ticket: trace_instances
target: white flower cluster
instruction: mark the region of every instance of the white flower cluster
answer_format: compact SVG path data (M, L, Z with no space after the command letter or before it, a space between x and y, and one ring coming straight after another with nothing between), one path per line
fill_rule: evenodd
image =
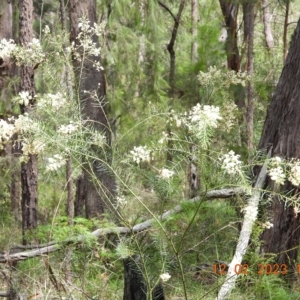
M298 160L291 162L290 165L291 167L289 176L288 180L295 186L299 186L300 184L300 161Z
M195 130L195 128L200 131L206 128L207 127L217 128L218 124L218 120L222 119L219 112L219 107L206 105L202 106L198 103L197 105L193 107L189 114L188 119L189 123L187 124L190 129Z
M9 118L8 121L3 120L0 120L0 138L5 141L7 141L11 138L14 133L18 133L22 132L22 133L30 131L34 131L37 130L38 125L27 115L29 114L25 114L23 115L19 115L17 119L13 117Z
M237 105L233 102L229 102L231 103L227 103L221 107L222 125L222 129L227 132L231 132L230 131L236 123L236 118L239 112Z
M31 99L32 101L32 97L28 91L21 91L18 96L14 99L15 102L21 105L28 106L30 102Z
M164 282L167 282L171 277L172 276L168 273L165 273L160 275L160 279Z
M70 135L77 131L79 127L79 125L74 123L75 122L69 121L71 122L67 125L61 125L57 132L62 134L65 135Z
M39 125L31 119L27 113L26 113L22 115L19 115L17 119L14 121L15 131L16 133L35 132L39 129Z
M164 130L162 133L162 138L157 142L160 144L162 144L168 140L168 135Z
M2 119L0 119L0 136L2 140L2 141L6 142L10 140L15 131L15 126L6 121Z
M208 68L208 72L204 72L200 71L198 77L199 82L201 86L206 87L214 85L216 85L216 88L224 87L228 87L232 84L236 85L238 84L242 84L240 85L245 86L248 81L249 81L251 77L245 72L237 72L230 70L221 70L216 68L216 66L211 66Z
M44 95L43 96L38 98L37 104L37 108L44 109L49 109L49 107L50 107L56 110L59 110L63 108L67 107L68 103L66 98L59 92L55 94L53 94L49 93Z
M66 160L62 155L58 154L57 154L52 158L48 158L48 165L46 166L46 170L49 171L55 171L57 170L66 164Z
M170 179L175 173L174 171L164 168L160 170L159 173L159 177L163 179Z
M279 167L275 167L269 170L268 172L272 180L276 182L276 183L280 185L284 184L285 179L286 177L284 172L281 166L277 166Z
M274 225L268 221L262 224L263 229L264 228L267 229L271 229Z
M23 157L25 157L29 155L30 154L37 154L43 151L46 145L46 144L41 141L37 140L31 141L23 140L22 143L22 147Z
M130 153L132 156L133 161L139 164L144 161L150 162L151 158L150 152L152 152L145 146L140 146L136 147L136 145L133 150L130 151Z
M45 29L44 27L43 31L45 35L49 35L50 33L50 29L48 25L45 25Z
M101 48L96 46L98 45L94 42L93 36L96 35L100 35L102 31L101 25L99 26L95 24L92 26L90 25L90 21L88 20L85 17L80 20L78 27L80 28L80 32L77 37L78 41L79 39L80 45L83 49L85 54L97 56L101 55L100 54ZM75 52L75 57L80 60L80 54ZM73 44L73 50L75 50Z
M13 40L9 40L3 39L0 42L0 56L3 60L12 56L12 52L13 54L17 46Z
M283 163L282 159L280 157L276 156L276 157L271 158L270 163L270 167L271 167L268 171L269 177L270 175L271 180L276 181L274 182L280 185L285 183L284 182L286 178L286 176L282 167Z
M44 53L41 45L39 39L33 38L31 42L26 45L24 45L15 49L16 50L12 53L15 58L16 58L17 64L18 65L29 65L33 66L38 63L45 59L45 53Z
M125 206L127 204L127 200L125 199L124 195L119 195L121 196L117 196L116 199L118 206Z
M13 40L9 40L3 39L0 42L0 56L3 60L4 59L11 57L15 57L17 65L22 65L27 64L32 66L40 62L45 58L45 54L42 49L42 47L39 40L34 38L33 38L31 42L26 45L21 46L17 46Z
M221 168L225 170L228 174L232 175L239 174L241 171L241 167L242 163L240 160L240 155L236 154L235 153L235 152L231 150L230 152L226 154L225 153L223 157L220 158L221 162L222 160L222 164Z

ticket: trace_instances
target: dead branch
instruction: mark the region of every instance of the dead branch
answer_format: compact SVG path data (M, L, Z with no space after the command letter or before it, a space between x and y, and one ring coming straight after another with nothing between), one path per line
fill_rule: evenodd
M126 234L134 234L145 230L151 227L153 223L157 221L161 222L167 220L171 216L181 212L183 209L183 205L179 204L172 209L166 212L159 217L150 219L138 224L133 226L132 228L128 227L122 227L104 228L98 229L92 232L88 235L82 235L71 238L59 243L53 241L47 244L31 246L36 248L27 251L23 251L14 253L16 249L26 250L30 247L18 246L19 245L14 246L10 252L5 254L0 255L0 263L6 263L10 262L26 260L34 257L46 255L61 249L62 247L66 247L69 245L79 244L84 242L88 238L92 236L99 238L99 237L111 234L123 235ZM214 190L210 191L203 195L196 197L184 202L187 203L194 203L205 200L214 199L223 199L230 198L236 195L243 195L246 193L244 188L234 188L228 189Z

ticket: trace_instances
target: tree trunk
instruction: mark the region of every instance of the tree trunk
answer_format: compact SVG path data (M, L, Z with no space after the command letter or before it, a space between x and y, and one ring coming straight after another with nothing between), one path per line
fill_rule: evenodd
M284 25L283 42L283 62L285 61L287 54L288 49L287 42L287 38L288 22L289 14L290 0L285 0L286 4L285 11L286 9L285 16Z
M192 43L191 48L191 59L193 63L196 63L198 59L198 45L197 41L198 31L198 17L199 19L198 10L198 0L191 0L191 18L192 22L191 27Z
M247 145L248 150L253 150L253 142L254 120L254 109L255 105L253 77L254 73L254 58L253 54L254 38L254 17L255 19L254 10L255 4L253 0L248 0L243 3L244 32L244 42L246 46L247 50L246 62L245 71L252 77L246 88L247 107L246 114L246 119L247 131L246 135Z
M83 61L79 61L74 58L73 63L77 79L78 88L77 92L80 99L83 120L88 120L87 125L100 133L105 134L107 140L107 144L110 145L111 137L107 115L106 90L106 85L104 73L101 69L97 69L93 62L95 60L100 61L100 56L91 56L87 57L82 57ZM91 156L99 158L99 159L85 159L84 166L84 181L86 208L86 216L89 218L98 216L102 214L106 208L110 208L114 197L116 188L115 179L109 167L111 160L111 152L107 146L105 155L103 155L103 150L95 145L91 147ZM96 16L96 0L86 0L82 1L76 0L69 0L69 6L70 28L70 38L73 43L78 46L79 44L77 37L80 32L78 25L81 17L85 17L89 20L91 27L97 21ZM93 36L94 43L99 46L98 38ZM96 92L98 100L92 96ZM100 162L100 158L106 161ZM83 95L83 91L88 91Z
M267 47L270 52L274 47L274 41L270 23L271 22L271 18L269 6L269 0L262 0L263 15L264 33Z
M137 255L136 256L127 258L124 261L125 282L124 283L124 293L123 300L147 300L147 289L148 291L147 285L144 280L142 273L137 265L137 262L139 259ZM151 299L156 300L165 300L164 292L163 287L160 283L155 286L153 290Z
M237 72L240 70L240 58L238 46L237 41L237 20L239 5L236 1L219 0L224 19L226 25L227 33L226 48L228 69L233 70Z
M170 41L167 46L167 49L169 53L170 57L170 61L169 82L169 107L172 107L173 105L174 98L175 94L175 67L176 67L175 63L176 55L174 47L176 42L177 34L181 18L182 13L185 5L185 0L181 0L180 3L178 11L176 16L172 13L168 6L167 6L163 3L159 1L159 4L170 14L174 21L171 37ZM173 158L172 151L173 145L170 125L167 125L167 129L166 130L169 137L167 143L167 162L171 162Z
M37 155L33 154L29 154L28 162L23 162L21 166L21 175L22 197L22 230L24 235L27 230L31 230L37 228L37 207L38 203L37 180ZM32 41L33 35L33 0L19 0L19 7L20 12L19 23L20 44L25 46ZM21 68L21 80L20 91L28 91L32 99L34 99L35 91L34 84L34 73L33 66L23 65ZM27 106L21 105L21 113L27 113L34 104L34 100ZM27 242L23 236L23 244Z
M259 145L259 149L265 149L272 146L273 150L272 156L280 156L288 159L293 158L300 158L300 141L299 137L300 123L300 26L300 18L293 35L286 61L270 105L268 111ZM277 262L291 265L298 260L297 251L300 241L299 215L295 212L293 207L286 205L280 196L274 196L273 201L268 209L267 214L271 217L270 222L273 223L273 227L264 231L262 235L263 243L261 249L261 253L273 253L277 254ZM290 192L289 197L299 193L299 189L292 186L290 182L286 182L280 189L280 192ZM269 187L272 187L273 183L268 179Z

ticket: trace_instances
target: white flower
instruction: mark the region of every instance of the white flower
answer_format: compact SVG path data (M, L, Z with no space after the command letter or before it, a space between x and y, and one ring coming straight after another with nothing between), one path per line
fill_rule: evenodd
M127 204L127 201L123 195L118 196L116 198L116 200L119 206L120 204L122 206Z
M59 129L58 128L58 133L64 134L65 135L69 135L77 131L78 129L78 125L73 123L72 121L67 125L61 125Z
M51 107L56 110L58 110L64 108L68 103L66 98L59 92L56 94L50 94L50 93L43 95L44 96L38 99L37 106L39 108L46 109L50 107Z
M45 27L43 31L45 34L46 35L50 34L50 29L48 25L45 25Z
M163 170L162 168L159 172L160 175L159 176L163 179L167 179L171 178L174 174L174 171L163 168Z
M136 147L136 145L133 150L130 151L130 153L132 156L133 161L137 163L138 165L141 162L145 161L150 162L151 157L150 156L150 150L145 146L140 146Z
M168 281L171 277L172 276L168 273L165 273L160 275L160 279L164 282Z
M35 132L38 130L39 126L39 125L32 120L26 112L24 115L19 115L17 120L16 118L14 125L15 125L15 131L24 133L25 132Z
M32 97L29 93L28 91L21 91L20 93L19 91L18 103L25 106L28 106Z
M9 124L9 123L2 119L0 119L0 138L4 140L4 141L8 141L14 133L15 131L15 126L13 124Z
M228 154L226 154L221 158L219 159L222 161L222 165L221 168L225 170L227 173L232 175L237 174L241 172L241 165L242 163L239 158L240 158L240 155L235 154L235 152L231 150Z
M283 171L282 167L278 166L278 167L273 168L268 171L269 174L272 180L274 181L278 184L280 184L278 185L284 184L285 179L285 175Z
M25 140L22 143L22 148L23 156L26 156L30 154L38 154L43 151L46 145L41 141L35 140L30 142Z
M190 116L188 118L191 123L195 125L201 129L207 126L215 128L217 127L218 120L221 120L222 118L220 115L219 111L219 107L213 106L205 105L202 107L199 103L195 106L194 106L190 112Z
M162 137L158 142L159 144L163 144L164 142L168 140L168 134L163 131L162 133Z
M9 40L3 39L0 42L0 56L3 60L11 56L12 54L15 50L17 46L13 40Z
M274 225L268 221L267 222L262 224L262 227L266 229L269 229L273 227Z
M48 165L46 166L46 170L49 171L55 171L62 167L62 166L66 164L66 160L59 154L55 154L53 158L48 158Z
M295 161L295 162L291 164L291 168L288 180L295 186L296 186L300 185L300 161Z

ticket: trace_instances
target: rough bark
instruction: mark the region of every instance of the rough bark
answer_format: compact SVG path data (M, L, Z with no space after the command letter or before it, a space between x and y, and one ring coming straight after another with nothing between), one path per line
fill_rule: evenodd
M287 38L288 22L289 14L290 0L286 0L285 15L284 25L283 42L283 62L285 61L287 54L288 49L287 40Z
M269 6L269 0L262 0L263 15L264 33L267 47L270 52L274 47L274 40L271 27L271 16Z
M247 48L247 51L245 71L252 77L247 85L246 90L247 105L246 112L246 118L247 134L246 132L247 144L248 150L253 150L253 142L254 120L254 111L255 105L253 76L254 74L254 57L253 53L254 39L254 28L255 10L254 12L255 6L255 2L251 0L243 2L244 33L244 42Z
M124 287L124 293L123 300L147 300L147 291L148 289L146 284L144 281L143 276L141 271L141 267L138 266L139 256L135 255L137 256L125 258L124 263L125 278ZM165 300L163 288L162 284L157 284L153 290L151 299L156 300Z
M37 180L37 155L33 154L30 154L27 162L23 162L21 166L21 175L22 197L22 229L24 235L27 230L31 230L37 228L37 207L38 203ZM20 44L25 46L32 41L33 35L33 4L32 0L19 0L19 7L20 12L19 23ZM27 65L23 65L21 68L21 78L20 91L28 91L32 99L34 98L35 91L34 84L34 73L33 66ZM29 112L31 107L34 105L33 101L27 106L21 105L21 113ZM25 238L22 242L26 243Z
M240 70L240 58L238 46L237 41L237 18L238 14L239 6L238 2L236 1L219 0L225 23L228 37L227 36L226 45L227 61L228 69L236 71L236 72Z
M110 145L111 137L107 115L106 90L106 84L103 70L98 70L92 63L96 60L100 61L100 56L82 57L83 61L73 60L76 75L78 81L79 79L77 92L80 98L83 119L88 120L87 124L95 130L105 134L107 140L107 144ZM86 216L89 218L101 215L106 208L110 208L115 194L116 186L114 177L109 167L111 160L111 155L109 147L106 148L107 153L103 154L103 150L93 145L90 150L92 156L105 160L104 164L98 159L86 159L84 167L84 180L86 212ZM86 0L82 1L76 0L69 0L69 7L70 29L70 38L77 46L79 42L76 38L80 32L78 25L81 17L85 16L90 22L91 27L97 21L96 16L96 0ZM93 39L96 45L100 45L95 35ZM92 96L96 92L99 101ZM84 90L88 92L83 95Z
M74 215L75 217L82 216L80 217L84 216L84 205L85 201L84 186L83 174L76 179L76 191L74 207Z
M300 18L293 35L288 54L278 83L273 97L268 110L261 138L259 144L259 149L265 149L273 145L273 150L272 156L278 156L286 158L300 158L300 141L299 137L300 123L300 23ZM298 248L300 240L299 215L294 212L293 207L286 205L279 196L274 196L273 201L267 212L271 218L270 221L273 225L272 229L265 230L262 236L263 244L261 247L261 253L273 253L277 254L277 262L292 265L297 259ZM290 192L289 197L291 197L299 192L298 188L292 186L290 182L286 182L280 189L281 192ZM273 185L269 178L268 183L271 189Z

